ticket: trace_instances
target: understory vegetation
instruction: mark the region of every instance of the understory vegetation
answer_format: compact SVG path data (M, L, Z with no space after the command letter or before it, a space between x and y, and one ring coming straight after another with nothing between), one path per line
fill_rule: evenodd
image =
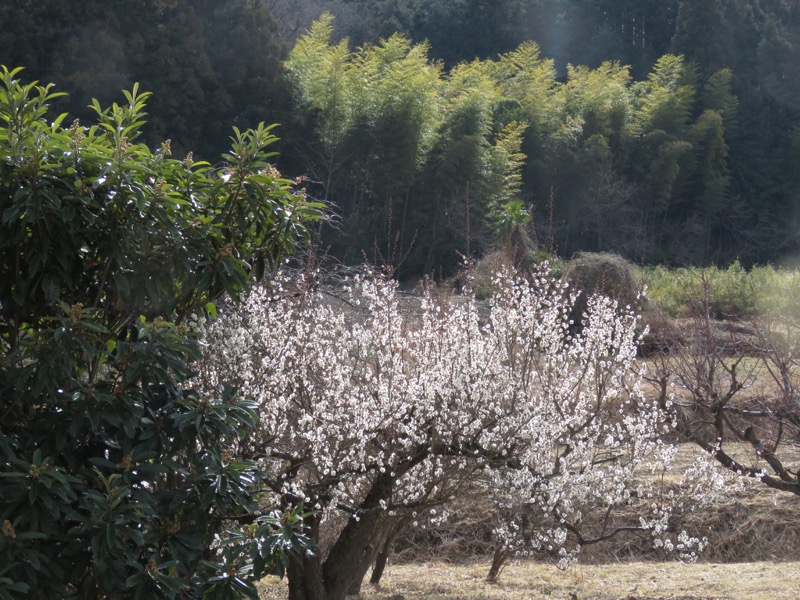
M796 315L798 309L796 300L800 295L800 275L795 268L776 268L770 265L755 266L746 269L736 261L726 268L703 267L669 269L662 266L640 268L640 280L647 288L647 296L654 306L672 317L688 317L694 314L706 304L712 315L718 319L747 320L765 314Z

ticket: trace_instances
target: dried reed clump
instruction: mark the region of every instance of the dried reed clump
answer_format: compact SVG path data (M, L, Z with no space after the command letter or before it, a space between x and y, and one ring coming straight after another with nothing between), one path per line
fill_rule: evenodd
M489 501L487 495L479 490L472 490L454 501L446 521L434 525L408 528L397 540L394 547L394 560L398 562L413 562L432 560L457 563L490 557L494 551L495 545L492 534L494 508Z
M764 489L758 488L751 495L732 499L727 502L717 504L703 512L687 515L684 526L693 530L704 530L710 544L702 557L705 561L724 563L767 561L795 561L800 554L800 529L796 525L800 512L800 505L797 498Z
M644 358L662 356L679 350L686 344L686 335L684 331L674 319L658 308L645 303L646 309L641 311L642 325L642 335L639 342L639 355Z
M609 253L587 253L581 252L575 254L567 264L563 276L569 283L572 291L579 294L572 309L571 318L579 329L590 296L597 294L607 296L616 300L621 307L632 306L641 314L641 329L642 335L639 346L640 356L648 356L668 352L684 341L681 331L667 314L647 301L643 296L644 286L634 265L618 255Z
M491 297L494 291L494 278L499 273L513 268L513 262L508 253L502 249L498 249L488 254L480 260L475 263L471 273L472 279L471 284L477 298L484 299Z
M800 553L800 530L794 526L800 513L800 507L796 498L753 485L745 491L734 494L727 500L702 507L697 510L676 515L672 521L672 531L676 533L684 529L695 536L708 538L708 545L699 557L699 561L715 563L740 563L764 561L794 561ZM616 538L605 544L585 548L581 555L581 562L599 564L624 560L669 560L670 555L653 549L652 541L646 537L629 535Z
M634 265L618 255L609 253L581 253L574 254L567 266L564 276L574 290L580 291L581 295L575 304L576 317L581 317L586 308L588 299L592 294L599 294L613 298L623 306L629 305L635 307L639 305L639 298L642 291L642 284L638 276Z

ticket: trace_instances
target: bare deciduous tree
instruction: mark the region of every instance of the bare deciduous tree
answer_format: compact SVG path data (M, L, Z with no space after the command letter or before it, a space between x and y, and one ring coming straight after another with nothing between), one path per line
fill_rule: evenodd
M800 320L791 312L796 303L790 300L778 311L767 311L745 323L714 320L710 303L710 283L701 275L694 303L691 324L686 333L672 332L668 350L656 362L657 366L651 380L657 387L665 407L669 405L676 419L677 431L687 439L697 444L725 468L739 475L753 478L774 489L800 495L800 464L797 458L797 449L800 442L800 400L798 396L798 369L800 365Z

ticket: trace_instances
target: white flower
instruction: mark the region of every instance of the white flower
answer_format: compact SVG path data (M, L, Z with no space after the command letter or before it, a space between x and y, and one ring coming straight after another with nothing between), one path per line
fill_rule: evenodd
M667 420L656 402L646 398L640 387L643 370L637 362L637 316L606 298L591 298L581 331L573 334L569 317L575 297L568 294L565 285L542 273L528 281L505 272L496 275L496 294L487 308L470 295L439 297L432 291L419 298L401 301L396 283L374 274L352 278L343 288L327 288L311 274L281 272L268 287L254 290L238 310L224 315L206 328L206 354L196 385L212 393L231 383L260 407L258 428L238 444L264 458L265 469L285 494L325 508L327 521L335 528L335 512L345 509L358 522L365 498L372 489L380 509L413 516L427 513L433 523L447 518L446 504L466 485L482 486L496 507L498 540L516 553L543 546L557 550L564 565L575 559L577 551L566 524L580 525L588 511L630 504L631 497L660 499L634 524L654 533L654 544L671 548L671 542L659 538L667 529L671 510L657 502L676 502L657 483L674 458L675 447L660 438ZM710 471L700 463L685 478L699 499L705 493ZM693 551L702 545L690 537L679 539L682 551ZM552 529L525 530L534 522L560 524ZM523 512L532 518L517 522Z

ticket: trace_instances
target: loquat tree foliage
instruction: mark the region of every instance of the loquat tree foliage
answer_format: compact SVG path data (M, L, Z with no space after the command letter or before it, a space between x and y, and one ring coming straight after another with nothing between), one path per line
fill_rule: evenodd
M139 142L149 94L133 87L122 102L105 108L94 100L95 123L65 125L65 113L51 120L49 106L59 95L51 86L19 81L20 69L0 71L0 489L0 598L109 597L257 597L252 578L282 570L287 552L308 550L310 541L299 531L300 507L273 514L259 493L262 475L255 463L234 457L228 448L258 421L253 405L228 386L216 394L198 393L188 384L201 349L196 332L198 320L215 315L215 303L225 297L237 300L254 279L309 236L308 226L320 217L320 205L309 201L269 163L268 147L276 140L271 126L233 132L231 149L218 168L192 158L172 159L169 139L154 151Z

